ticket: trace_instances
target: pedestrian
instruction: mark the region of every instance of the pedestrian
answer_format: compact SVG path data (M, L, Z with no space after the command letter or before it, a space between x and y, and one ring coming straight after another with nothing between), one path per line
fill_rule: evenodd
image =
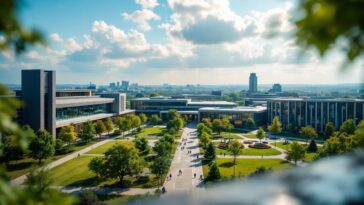
M172 178L172 174L170 172L169 178L171 179Z
M196 173L194 173L194 178L196 178Z
M166 188L164 187L162 187L162 193L165 193L166 192Z
M78 153L78 157L80 157L80 153Z
M201 174L200 176L200 180L203 180L203 176Z

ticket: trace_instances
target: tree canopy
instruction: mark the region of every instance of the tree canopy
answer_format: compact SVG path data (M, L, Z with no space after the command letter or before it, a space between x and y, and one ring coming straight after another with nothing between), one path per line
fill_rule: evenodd
M40 129L37 133L35 138L32 139L29 145L30 155L33 158L37 160L40 165L41 161L50 157L54 155L55 151L53 143L52 137L46 130L42 129Z
M268 130L273 133L276 134L278 134L282 132L282 124L277 116L275 118L274 116L272 123L268 126Z

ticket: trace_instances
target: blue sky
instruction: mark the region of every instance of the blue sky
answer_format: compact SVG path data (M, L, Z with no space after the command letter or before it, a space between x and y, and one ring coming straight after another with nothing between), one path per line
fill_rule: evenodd
M57 0L47 1L41 0L27 0L20 12L20 18L27 27L35 27L43 31L50 45L46 48L35 48L19 58L10 53L1 53L0 58L0 83L20 83L20 69L30 69L39 68L57 70L57 83L83 83L94 82L98 84L106 84L112 81L128 80L144 84L159 84L163 83L180 84L196 83L203 84L246 84L250 72L257 72L260 83L315 83L319 84L336 83L352 83L361 82L359 69L353 69L349 72L341 73L339 67L341 60L339 52L333 52L322 60L313 50L303 51L294 43L292 18L296 5L295 1L283 0L189 0ZM363 65L360 61L352 67L359 67ZM277 34L275 38L266 37L273 33ZM274 28L270 26L273 22L278 23Z

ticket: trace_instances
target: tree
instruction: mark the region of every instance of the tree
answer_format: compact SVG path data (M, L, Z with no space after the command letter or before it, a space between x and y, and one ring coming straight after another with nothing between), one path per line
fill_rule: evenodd
M142 112L139 116L140 119L142 124L144 124L148 121L148 117L143 113Z
M206 181L213 181L213 182L218 180L222 177L221 176L218 166L217 167L216 162L214 162L210 167L208 174L205 180Z
M317 137L318 135L315 129L309 125L306 126L301 128L300 131L300 135L306 139L306 145L308 140L308 139L312 139Z
M152 97L156 97L161 95L158 93L152 93L148 96Z
M252 129L256 126L255 123L254 119L250 117L246 120L245 124L246 128L251 129Z
M364 51L364 42L361 40L364 36L364 16L362 10L364 7L364 1L341 1L323 0L319 1L315 0L301 0L298 9L295 13L305 14L300 16L301 18L297 19L295 23L296 25L296 40L299 45L305 48L313 47L318 50L322 57L329 51L339 47L340 50L346 52L346 63L353 62L358 57L362 55ZM344 45L339 42L346 42Z
M106 171L101 169L104 169L103 163L103 161L104 163L103 158L99 157L97 157L93 158L89 163L88 166L90 171L91 171L95 173L97 177L101 178L103 177L103 173Z
M175 136L171 134L166 133L165 135L164 133L163 139L171 144L173 144L175 141Z
M60 139L56 139L55 144L55 154L61 154L65 153L66 149L65 151L64 145L64 142Z
M220 135L223 127L221 120L218 119L214 119L212 123L212 130Z
M212 127L212 123L210 118L203 118L202 121L202 123L206 126L211 129Z
M156 142L154 148L153 146L153 150L157 153L158 156L164 156L169 157L171 153L170 153L172 149L172 144L168 142L163 138L160 139Z
M108 117L104 123L105 127L105 129L108 133L109 135L110 133L113 129L114 126L112 121L110 117Z
M215 160L216 156L216 153L215 148L212 142L211 141L208 145L206 150L204 154L204 157L206 161L210 162L214 160Z
M302 145L295 141L290 144L290 145L287 152L287 160L293 160L296 165L298 163L296 162L304 158L305 154L305 149Z
M230 122L230 120L226 117L225 117L221 120L222 130L224 130L226 132L230 132L234 127Z
M230 145L229 144L228 151L232 154L234 158L233 157L234 171L234 178L235 176L235 171L236 161L236 157L240 154L243 147L243 145L237 140L233 140Z
M364 146L364 121L362 120L358 125L355 132L353 137L353 141L352 144L353 148L363 148Z
M128 116L123 116L125 117L118 117L116 123L120 131L120 133L121 131L124 138L124 133L132 128L132 122L131 120L126 117Z
M53 144L52 137L45 129L41 129L37 132L37 136L31 140L30 145L29 143L30 156L34 159L38 160L38 164L41 164L42 160L50 157L54 155L55 150Z
M151 148L148 143L148 140L144 137L137 137L137 139L136 137L134 141L135 147L140 151L138 152L142 155L146 155L150 153Z
M78 135L80 139L86 143L87 143L91 140L92 140L96 133L94 125L95 124L90 121L86 121L88 122L84 123L80 130L79 135Z
M37 167L33 167L27 175L25 180L24 185L33 187L35 192L36 193L40 195L45 194L43 193L50 189L53 184L53 181L51 177L50 171L43 167L39 168Z
M335 131L335 127L333 123L332 122L328 122L325 126L324 134L324 138L327 139L331 137L331 135L332 137Z
M61 128L59 135L59 139L63 140L62 141L67 143L67 147L69 148L72 142L76 140L77 138L77 133L75 131L74 125L71 124L67 126Z
M139 157L137 149L133 146L122 144L117 144L105 152L105 156L98 162L92 162L101 167L101 169L95 170L90 170L101 176L103 176L107 178L118 179L120 184L122 184L124 177L128 175L131 176L141 173L143 170L143 160ZM89 167L91 167L90 162Z
M160 123L161 121L161 120L158 115L155 114L151 115L150 122L150 123L155 125Z
M134 128L139 128L142 124L142 122L139 116L134 115L130 115L131 120L132 124L131 127Z
M345 121L344 121L340 127L340 131L339 129L340 132L344 132L348 134L354 134L356 128L355 123L353 119L349 119Z
M150 165L150 169L152 173L156 175L159 179L158 188L159 190L159 186L162 184L162 176L169 172L169 158L165 156L158 156L152 161L154 162Z
M212 130L205 125L206 124L200 123L197 125L197 131L196 131L198 136L200 137L203 132L205 132L211 135L212 134Z
M249 177L256 177L264 175L272 171L272 169L271 168L267 168L263 166L261 166L257 168L254 172L249 175Z
M95 125L95 131L98 136L99 134L100 139L101 138L101 134L105 132L106 130L105 126L102 120L98 120Z
M268 126L268 130L273 133L276 134L278 134L282 132L282 125L278 117L276 117L278 116L274 117L272 122L271 125Z
M309 152L313 153L317 152L317 148L318 150L316 143L314 139L313 138L310 142L309 146L307 148L307 152Z
M211 142L211 137L208 133L204 132L201 134L199 141L200 139L200 144L201 144L204 149L207 145L208 144Z
M262 127L259 127L258 132L257 130L256 139L257 137L260 141L260 143L262 139L267 137L266 136L266 135Z

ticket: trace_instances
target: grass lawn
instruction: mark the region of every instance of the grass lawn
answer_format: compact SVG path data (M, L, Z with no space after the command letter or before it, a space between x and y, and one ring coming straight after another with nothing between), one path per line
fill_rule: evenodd
M10 179L14 179L25 174L30 171L30 170L33 165L37 165L38 162L29 157L25 157L25 158L20 160L14 161L10 161L6 167L6 172ZM70 154L76 152L93 144L97 142L96 141L92 141L91 143L85 144L81 143L70 147L70 151L68 153L57 155L55 155L51 158L43 161L42 163L47 164L53 161L57 160Z
M252 139L257 139L255 134L243 134L244 137Z
M304 160L305 161L309 162L314 160L314 159L317 154L318 153L308 153L306 152ZM284 144L284 142L279 142L275 143L272 143L272 145L275 145L276 143L276 146L283 149L287 151L289 147L290 144ZM322 147L318 147L319 150L323 148ZM304 145L305 147L307 146L305 145Z
M140 204L145 200L150 200L151 198L155 198L155 196L151 195L98 195L98 201L102 203L102 204L113 205L119 205L129 203L127 204L137 202L135 203Z
M254 172L257 168L262 166L266 168L271 168L273 171L285 169L292 167L293 165L289 162L277 159L237 159L236 171L236 175L239 176L247 176ZM233 174L234 167L233 166L233 162L232 164L233 159L227 159L217 158L216 162L219 168L222 177L226 178L230 178ZM204 165L203 170L204 176L207 176L208 170L209 169L208 165Z
M113 140L115 141L111 141L104 144L98 147L87 152L86 154L103 154L109 149L113 146L119 143L123 143L123 144L127 143L130 144L134 143L132 141L122 140Z
M240 155L253 156L262 156L260 155L269 156L278 155L282 153L277 150L272 148L268 149L262 149L246 148L242 149L242 150ZM216 154L220 155L227 154L225 155L230 155L231 153L229 151L221 149L216 148Z
M165 130L165 128L157 127L144 127L140 133L135 133L135 135L143 137L160 136L162 136Z
M51 174L54 181L55 185L68 186L117 186L117 179L106 180L100 179L96 177L94 173L90 171L88 167L88 163L90 162L93 157L87 156L82 156L71 160L51 170ZM128 187L143 188L155 187L157 184L157 180L155 180L154 175L150 175L150 177L146 176L140 177L139 178L135 177L126 177L124 181L124 186Z
M221 135L215 134L211 137L214 139L230 139L228 138L235 139L241 139L241 137L235 134L231 133L222 133Z

